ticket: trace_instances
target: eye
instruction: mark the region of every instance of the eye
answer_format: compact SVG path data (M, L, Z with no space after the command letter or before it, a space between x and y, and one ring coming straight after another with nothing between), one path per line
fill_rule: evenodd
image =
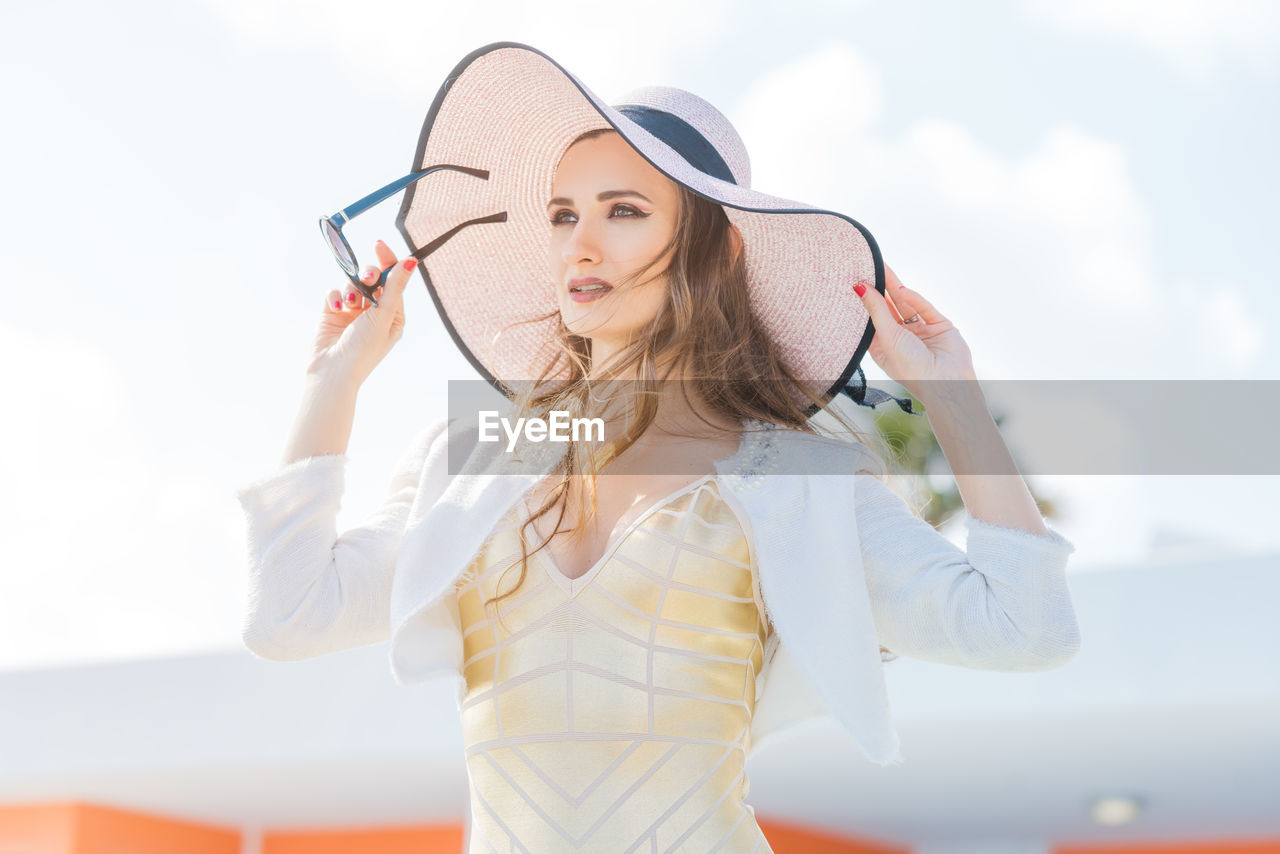
M636 208L630 205L621 203L617 203L611 209L611 214L620 210L628 212L623 218L644 218L651 214L641 212ZM551 224L556 225L566 224L567 220L562 219L561 214L574 215L566 209L561 209L554 214L550 220Z

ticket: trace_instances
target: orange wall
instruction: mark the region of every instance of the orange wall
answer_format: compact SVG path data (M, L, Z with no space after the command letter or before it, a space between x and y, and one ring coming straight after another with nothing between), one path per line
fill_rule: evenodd
M909 854L910 848L873 843L829 834L819 833L805 828L757 816L757 820L774 854Z
M240 829L161 817L102 805L78 803L0 806L0 849L6 854L239 854L241 847ZM355 850L365 854L461 854L465 833L461 823L418 827L343 831L264 833L262 854L344 854ZM909 854L909 848L825 834L758 816L759 822L775 854ZM1056 846L1052 854L1280 854L1280 841L1252 840L1177 842Z
M74 851L76 819L76 806L72 804L42 804L27 806L0 807L0 850L12 850L21 854L64 854Z
M287 833L275 832L263 834L262 854L350 854L354 852L365 854L463 854L464 830L462 824L442 824L426 827L390 830L334 831L303 833Z
M93 804L67 803L4 807L0 807L0 844L7 854L142 854L238 854L241 848L239 829L168 818Z

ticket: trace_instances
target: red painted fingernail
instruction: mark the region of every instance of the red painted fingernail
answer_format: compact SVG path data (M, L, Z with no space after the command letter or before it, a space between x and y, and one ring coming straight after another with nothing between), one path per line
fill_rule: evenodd
M905 290L905 285L901 284L899 286L899 290Z
M854 286L854 289L858 296L860 297L865 296L866 288L863 284L859 283Z
M334 307L335 309L339 309L343 306L342 305L340 300L335 300L334 303Z
M347 300L350 302L354 302L356 298L356 294L353 292L349 292L347 295Z
M403 262L403 266L405 270L412 271L416 267L418 263L418 258L410 257Z

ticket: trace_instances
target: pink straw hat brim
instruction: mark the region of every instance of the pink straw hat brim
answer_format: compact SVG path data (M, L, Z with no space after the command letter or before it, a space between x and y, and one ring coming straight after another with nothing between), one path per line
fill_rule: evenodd
M547 254L553 230L546 212L556 166L572 141L588 130L612 127L659 172L719 205L742 234L752 308L795 375L834 396L851 380L874 334L865 307L852 286L862 281L884 290L883 263L875 241L863 226L846 215L750 189L745 151L728 153L736 183L701 172L672 147L595 94L549 56L527 45L500 41L471 52L454 68L437 94L424 123L412 166L415 171L443 163L488 170L487 180L445 169L409 185L396 224L411 250L424 260L419 266L435 304L456 344L484 378L509 397L513 385L534 379L560 355L551 338L558 322L557 284L550 279ZM731 148L716 135L738 137L714 107L680 90L649 87L649 106L661 109L663 97L687 96L679 115L697 129L722 153ZM506 220L466 226L425 255L424 249L464 221L506 212ZM551 377L564 378L568 367L562 361ZM536 317L548 318L534 323L516 323ZM699 108L715 115L690 114Z

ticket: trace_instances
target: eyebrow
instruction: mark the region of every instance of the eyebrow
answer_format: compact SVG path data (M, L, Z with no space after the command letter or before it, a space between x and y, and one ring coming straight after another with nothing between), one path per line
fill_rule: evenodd
M602 192L597 195L597 200L602 202L616 197L633 196L637 197L651 204L654 204L650 199L638 191L621 189L619 190L611 190ZM572 205L573 203L571 199L564 197L557 197L550 200L547 206L548 208L559 205Z

